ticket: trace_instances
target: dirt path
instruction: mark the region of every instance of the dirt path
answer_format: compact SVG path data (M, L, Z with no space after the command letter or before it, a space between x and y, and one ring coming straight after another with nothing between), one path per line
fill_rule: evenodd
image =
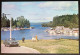
M22 46L18 47L5 47L4 44L1 44L1 53L40 53L40 52L34 49L27 47Z

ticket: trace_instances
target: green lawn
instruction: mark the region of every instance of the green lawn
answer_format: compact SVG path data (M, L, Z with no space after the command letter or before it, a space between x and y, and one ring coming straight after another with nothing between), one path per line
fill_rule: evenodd
M66 53L70 54L68 53L73 54L79 54L79 40L75 40L63 39L55 40L57 39L52 39L48 40L40 40L36 42L37 41L33 42L32 40L25 40L25 43L24 43L20 40L19 39L20 45L20 46L24 46L33 48L37 50L41 53L48 53L61 54L66 54ZM2 44L2 41L1 42Z

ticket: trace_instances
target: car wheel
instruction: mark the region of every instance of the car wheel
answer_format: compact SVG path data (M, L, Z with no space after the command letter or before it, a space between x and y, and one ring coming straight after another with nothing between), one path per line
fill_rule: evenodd
M19 47L19 45L16 46Z

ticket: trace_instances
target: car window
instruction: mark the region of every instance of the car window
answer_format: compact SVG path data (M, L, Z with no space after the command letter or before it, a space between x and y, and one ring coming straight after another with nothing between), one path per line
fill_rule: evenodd
M16 39L11 39L14 40Z

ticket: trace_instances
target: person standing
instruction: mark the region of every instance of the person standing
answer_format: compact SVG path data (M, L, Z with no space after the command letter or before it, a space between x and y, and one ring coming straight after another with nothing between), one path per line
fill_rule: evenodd
M23 36L22 41L24 44L25 37L24 38Z
M36 34L36 41L38 41L37 36Z

